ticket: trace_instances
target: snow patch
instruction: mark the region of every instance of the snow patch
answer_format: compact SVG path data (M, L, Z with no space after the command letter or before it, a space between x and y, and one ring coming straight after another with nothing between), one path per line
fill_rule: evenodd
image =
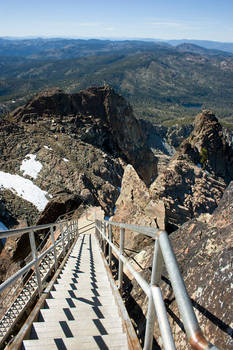
M25 159L22 161L22 165L20 167L20 171L23 171L23 176L28 175L35 179L36 179L43 166L39 161L36 161L36 155L31 154L27 154Z
M38 210L39 211L43 211L46 206L48 202L48 199L46 198L47 192L42 190L38 187L34 185L32 181L24 178L18 175L14 175L0 171L0 188L3 187L4 189L8 189L18 196L26 200L35 205L35 206Z
M64 160L62 161L69 162L69 160L65 158L62 159Z
M3 231L7 231L8 229L0 220L0 232ZM1 241L4 247L6 240L6 238L2 238Z
M8 230L8 229L0 220L0 231L4 231Z
M44 148L48 150L52 150L50 151L54 150L50 147L45 145Z

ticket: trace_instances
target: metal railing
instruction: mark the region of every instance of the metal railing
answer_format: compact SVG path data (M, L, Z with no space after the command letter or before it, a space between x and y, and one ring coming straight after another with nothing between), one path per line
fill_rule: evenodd
M144 346L143 350L151 350L152 346L155 322L157 316L159 326L163 343L165 350L172 350L176 349L168 319L166 308L162 295L160 285L162 268L165 264L169 276L176 300L179 312L184 325L185 330L188 341L192 348L198 350L217 350L217 348L206 340L201 331L189 297L182 277L178 267L177 261L170 243L167 232L158 229L103 220L95 220L95 231L103 251L108 260L110 268L112 263L112 252L114 252L119 259L118 272L118 289L122 292L123 272L123 265L128 269L148 297L148 306ZM136 271L129 261L124 255L125 229L146 235L155 239L151 278L150 284ZM120 245L119 249L113 242L112 225L120 229Z
M28 234L29 236L31 251L27 258L29 262L0 285L0 295L11 288L17 286L13 295L11 296L13 300L12 300L0 322L0 343L3 343L14 325L22 315L32 299L37 295L40 296L47 282L47 279L52 270L56 271L60 261L62 261L78 233L78 221L74 219L69 221L59 221L55 223L29 227L25 228L0 232L0 239L4 238L21 236L24 234ZM37 248L35 235L46 229L50 231L44 234L46 238L46 242L42 241Z

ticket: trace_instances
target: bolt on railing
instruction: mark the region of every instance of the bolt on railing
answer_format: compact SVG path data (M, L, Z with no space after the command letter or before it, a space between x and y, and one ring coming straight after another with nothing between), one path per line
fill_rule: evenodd
M123 269L123 265L127 268L139 284L149 298L145 333L144 350L151 350L152 348L155 320L157 315L158 322L160 329L163 343L165 350L172 350L176 349L173 338L167 315L166 308L162 295L160 285L162 269L164 263L167 269L182 320L188 340L193 349L200 350L219 350L206 340L201 331L182 277L172 248L168 236L167 232L155 228L126 224L103 220L95 220L95 232L100 241L100 245L105 253L104 245L108 244L109 248L108 263L111 268L112 250L119 259L118 272L118 289L122 293ZM151 237L155 240L151 279L150 284L136 271L124 255L125 229ZM120 249L112 242L112 226L120 228ZM102 229L103 225L108 228L108 237L106 233L106 228Z

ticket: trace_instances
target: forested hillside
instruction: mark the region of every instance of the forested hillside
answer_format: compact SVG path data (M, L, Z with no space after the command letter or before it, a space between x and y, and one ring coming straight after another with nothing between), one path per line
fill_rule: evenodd
M155 123L173 124L175 120L185 124L200 109L212 109L230 127L233 122L233 104L232 100L233 92L233 54L204 49L194 45L182 45L175 48L168 45L148 42L130 41L117 42L94 40L77 40L54 40L49 43L38 39L25 46L25 41L17 41L17 57L13 57L12 47L6 47L6 41L0 41L0 54L4 52L10 56L0 56L0 100L2 113L22 103L39 91L47 88L58 87L68 92L74 92L91 86L110 85L130 101L138 117L151 120Z

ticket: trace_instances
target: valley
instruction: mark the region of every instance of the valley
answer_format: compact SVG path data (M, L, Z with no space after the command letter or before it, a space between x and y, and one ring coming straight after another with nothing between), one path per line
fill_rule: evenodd
M42 90L57 87L69 93L73 93L91 86L100 86L109 85L126 98L133 106L136 117L151 121L153 124L170 126L176 123L180 125L191 123L199 109L211 109L221 120L224 125L231 128L233 124L232 103L233 88L232 84L233 76L233 54L229 52L208 50L192 44L173 47L166 43L131 41L72 40L39 40L16 41L17 45L6 40L0 42L0 110L4 114L25 103L38 92ZM5 53L1 57L1 52Z

